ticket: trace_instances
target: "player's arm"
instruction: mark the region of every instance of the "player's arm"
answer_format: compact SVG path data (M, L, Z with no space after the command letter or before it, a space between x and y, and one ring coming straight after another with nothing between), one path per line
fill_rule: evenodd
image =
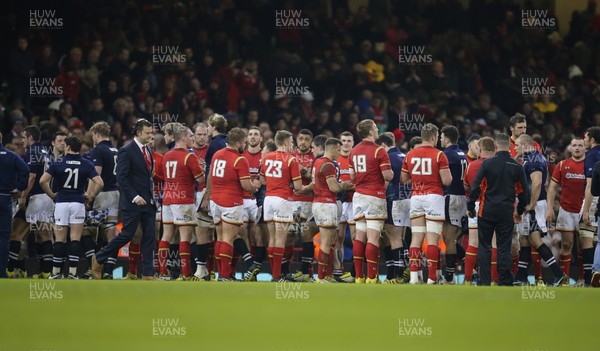
M526 208L527 211L534 210L538 199L541 192L542 180L542 172L540 171L535 171L530 174L531 181L531 192L529 204Z
M389 169L382 171L382 175L385 182L388 182L392 180L394 175L394 174L393 170Z
M486 162L484 162L479 169L471 186L469 196L467 203L467 208L469 217L473 219L476 215L475 210L475 202L479 199L481 192L480 185L482 181L485 177Z
M210 197L211 191L212 177L210 173L209 174L207 178L207 183L205 188L205 192L201 203L203 210L208 211L208 204ZM205 204L206 206L206 207L204 206Z
M439 174L443 186L447 186L451 185L452 181L452 175L449 168L444 168L439 170Z
M586 182L585 193L583 208L583 215L582 219L587 225L591 225L591 222L589 218L589 212L591 205L593 197L592 193L591 192L592 178L586 178Z
M296 195L307 194L313 192L314 188L314 183L312 182L307 185L302 185L300 190L295 192Z
M17 181L16 188L19 191L23 191L28 188L29 183L29 179L28 175L30 174L29 168L25 162L19 157L15 157Z
M259 186L249 178L242 178L244 179L240 179L240 183L243 189L244 190L251 193L256 193L256 190L257 192Z
M554 203L558 185L558 182L552 177L547 190L547 206L546 219L547 223L551 223L554 219Z
M95 198L101 191L104 186L104 183L102 179L99 175L96 175L89 179L91 180L88 184L88 190L86 193L87 197L91 199Z
M50 187L50 182L53 178L51 174L47 172L45 172L41 177L39 183L43 191L52 199L56 198L56 193L53 192Z
M591 187L590 191L592 196L600 196L600 163L596 163L594 167L592 176L591 181Z
M468 193L471 191L471 187L468 181L468 178L470 165L468 165L465 171L465 173L463 179L463 186L465 190L466 193Z

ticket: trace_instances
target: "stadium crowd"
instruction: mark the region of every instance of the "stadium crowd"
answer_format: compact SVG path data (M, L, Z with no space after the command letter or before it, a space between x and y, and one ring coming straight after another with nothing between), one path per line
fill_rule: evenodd
M274 139L273 151L290 154L295 141L299 175L291 172L290 181L302 178L302 182L289 197L302 204L293 218L268 217L266 207L276 208L272 201L263 205L265 219L300 225L270 230L260 245L249 245L248 238L228 232L226 219L177 217L178 211L163 230L158 249L158 276L166 279L168 251L178 241L173 226L179 230L179 256L193 256L200 271L192 275L189 262L181 279L206 278L213 270L205 257L233 258L233 248L247 263L245 279L255 279L263 261L255 261L250 246L265 248L260 254L273 259L274 279L311 280L313 256L312 240L317 226L322 235L332 228L331 218L313 218L310 192L317 194L313 164L317 156L330 155L339 146L347 157L353 144L378 143L374 148L424 149L421 145L455 147L467 164L467 157L476 158L477 138L512 134L511 157L521 157L536 149L544 159L544 189L559 163L570 158L574 140L584 140L588 150L598 143L597 130L589 128L600 124L600 91L595 44L599 22L594 2L573 14L567 37L558 35L558 22L551 28L523 28L518 5L473 2L465 9L457 0L433 3L373 1L352 11L344 1L331 1L331 9L288 0L279 7L267 2L206 1L191 5L178 2L139 6L134 2L84 6L82 1L60 9L52 16L64 16L65 28L46 29L30 28L20 7L6 13L4 45L11 49L3 64L3 145L28 159L36 145L51 147L44 157L86 153L97 168L94 151L103 140L116 150L135 139L143 115L152 128L153 169L158 173L170 170L157 161L175 149L203 148L215 142L236 150L247 143L258 152ZM320 280L376 281L382 219L392 213L357 220L353 273L343 274L338 253L318 253ZM426 218L427 225L414 225L411 202L411 235L419 234L407 253L399 249L408 245L397 237L389 237L391 280L414 283L423 280L420 248L426 236L428 265L433 268L441 258L434 239L443 231L435 222L444 218ZM35 229L43 264L53 261L47 242L55 239L52 276L57 277L67 248L60 246L57 262L57 235L49 225ZM565 285L564 264L559 269L539 239L520 243L521 249L533 245L532 253L518 252L519 268L539 253L555 274L554 285ZM328 184L328 172L320 186L338 194L375 180L354 175L364 164L358 159L349 161L352 179L341 179L340 189ZM192 197L192 204L171 201L170 205L195 205L195 212L227 217L232 214L211 204L210 190ZM280 235L298 231L302 244L302 268L294 274L284 271L291 258L289 239ZM209 190L216 149L205 154L194 152L200 166L190 170L196 179L205 178ZM253 181L240 186L249 194L259 190L258 178L266 177L266 192L269 199L269 177L258 157L258 165L247 165ZM426 65L399 64L399 48L425 49ZM381 168L381 189L361 189L364 196L385 197L384 182L391 181L389 159L372 165ZM85 231L71 253L83 251L93 267L94 245ZM458 251L446 251L446 282L452 282ZM436 166L442 179L434 195L447 195L448 180L442 176L450 158ZM100 219L109 225L106 241L112 240L117 215L112 211ZM202 253L190 252L188 226L192 225ZM448 218L453 246L464 223ZM54 191L45 189L42 172L34 180L39 196ZM532 79L544 93L524 94L524 85ZM300 20L296 25L278 27L277 15ZM215 239L199 223L203 221L218 226ZM348 224L358 215L356 208L342 211ZM435 283L443 279L430 268L428 282ZM109 257L104 263L107 277L116 258ZM452 185L463 199L467 203L462 183ZM86 193L86 202L102 192L100 188ZM367 276L362 276L362 258L367 261ZM225 279L229 279L231 264L224 264ZM51 223L50 218L32 220L28 223ZM18 253L13 245L10 258L17 262ZM330 203L332 194L322 194L324 203ZM413 177L420 170L402 169ZM168 194L168 175L161 174ZM253 129L260 144L251 142ZM85 169L92 181L98 174ZM414 213L429 213L425 206ZM397 184L411 182L403 176Z

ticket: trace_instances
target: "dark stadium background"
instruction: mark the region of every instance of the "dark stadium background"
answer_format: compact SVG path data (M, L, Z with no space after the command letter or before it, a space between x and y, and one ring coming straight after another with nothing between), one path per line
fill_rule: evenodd
M0 125L7 147L22 153L24 144L18 136L24 125L36 124L41 127L45 144L57 129L82 137L89 149L92 137L85 132L95 120L107 120L113 127L112 141L119 147L131 139L131 126L140 115L151 118L157 129L172 120L192 125L216 112L227 116L230 127L260 125L266 137L283 128L296 133L304 127L316 134L338 135L347 129L356 135L355 125L360 119L373 118L382 131L386 130L407 141L427 122L457 126L461 133L459 145L466 150L466 141L474 132L485 136L508 131L508 118L519 111L528 117L528 132L540 143L551 167L567 155L565 148L574 135L581 135L587 127L600 124L600 20L595 1L461 1L373 0L351 1L95 1L72 0L49 2L2 2L0 14ZM400 55L417 52L417 63L406 62Z

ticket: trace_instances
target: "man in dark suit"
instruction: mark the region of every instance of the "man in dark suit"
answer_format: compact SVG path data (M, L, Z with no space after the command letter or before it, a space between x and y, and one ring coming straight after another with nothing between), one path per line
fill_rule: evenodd
M152 176L154 168L154 162L151 151L146 145L149 141L152 134L152 125L147 119L139 119L134 128L135 139L118 151L116 171L117 175L117 181L120 187L120 201L119 206L122 212L122 218L123 226L121 234L112 239L108 244L93 257L92 264L92 275L94 279L100 279L102 274L102 266L110 256L116 255L118 250L132 239L139 224L141 224L142 232L142 280L157 280L153 274L153 254L155 250L155 226L156 202L153 195L153 183Z

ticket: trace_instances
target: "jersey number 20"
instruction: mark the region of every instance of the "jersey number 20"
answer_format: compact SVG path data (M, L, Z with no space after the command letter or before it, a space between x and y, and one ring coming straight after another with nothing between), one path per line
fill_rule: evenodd
M411 172L415 175L431 175L432 173L432 162L431 158L412 158L410 163L415 165L415 166Z

